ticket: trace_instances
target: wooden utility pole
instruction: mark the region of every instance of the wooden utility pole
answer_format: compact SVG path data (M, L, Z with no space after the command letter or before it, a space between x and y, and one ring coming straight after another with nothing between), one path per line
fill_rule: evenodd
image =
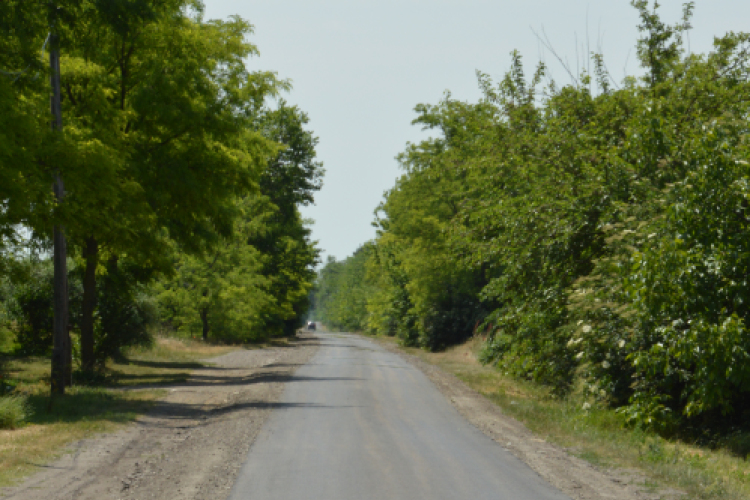
M51 391L53 395L64 395L66 385L70 384L70 338L68 330L68 295L67 272L67 255L66 242L63 226L55 225L53 237L54 253L53 257L54 271L54 304L53 347L51 373ZM59 38L54 31L50 36L50 62L52 95L51 99L52 129L57 134L61 134L63 129L62 121ZM58 203L62 203L65 195L63 181L58 170L55 175L53 189Z

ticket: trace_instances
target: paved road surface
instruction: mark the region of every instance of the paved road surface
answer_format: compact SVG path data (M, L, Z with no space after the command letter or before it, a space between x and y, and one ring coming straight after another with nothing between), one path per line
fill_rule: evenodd
M322 346L310 363L299 369L252 447L230 495L230 500L419 500L564 500L569 498L544 482L537 474L467 422L421 372L397 356L364 339L349 335L321 333Z

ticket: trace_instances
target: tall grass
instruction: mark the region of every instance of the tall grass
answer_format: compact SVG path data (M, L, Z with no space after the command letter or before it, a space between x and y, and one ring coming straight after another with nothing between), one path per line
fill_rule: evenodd
M15 429L23 424L31 414L31 408L26 397L19 395L0 396L0 429Z

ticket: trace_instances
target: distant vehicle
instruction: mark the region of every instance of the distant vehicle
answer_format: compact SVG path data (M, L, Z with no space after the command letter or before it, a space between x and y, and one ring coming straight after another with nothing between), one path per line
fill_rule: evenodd
M316 323L312 321L309 321L307 324L307 330L311 331L315 331L316 329Z

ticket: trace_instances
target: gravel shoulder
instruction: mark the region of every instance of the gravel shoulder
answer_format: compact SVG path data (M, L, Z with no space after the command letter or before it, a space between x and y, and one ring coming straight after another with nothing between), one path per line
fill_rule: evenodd
M219 500L227 497L250 447L283 392L285 381L314 355L319 345L314 336L301 335L286 347L236 351L210 360L213 366L196 370L187 383L167 387L168 395L156 403L153 409L126 429L119 432L81 441L73 445L63 457L53 463L41 466L39 471L17 487L5 488L0 492L2 498L18 500L84 500L160 498L202 500Z

